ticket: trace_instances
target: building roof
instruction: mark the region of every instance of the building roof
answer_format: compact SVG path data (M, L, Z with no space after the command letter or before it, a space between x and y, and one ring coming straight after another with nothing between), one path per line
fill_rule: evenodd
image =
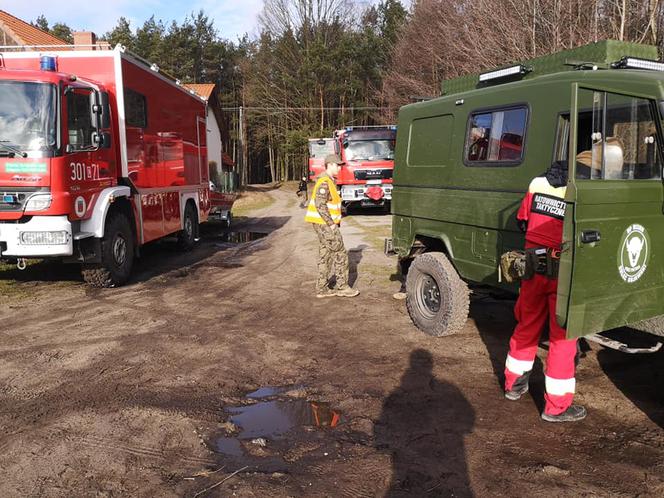
M34 26L21 20L0 9L0 30L6 31L11 38L14 38L17 43L23 45L69 45L67 42L41 30Z
M216 85L212 83L200 84L189 83L184 85L185 87L193 91L199 96L207 101L212 94Z

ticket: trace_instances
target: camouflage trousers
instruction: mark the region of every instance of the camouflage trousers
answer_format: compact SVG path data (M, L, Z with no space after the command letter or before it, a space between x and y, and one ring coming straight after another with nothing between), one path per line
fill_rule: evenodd
M316 292L323 292L329 288L329 279L331 276L333 265L336 278L336 287L340 287L348 285L349 268L349 261L340 230L332 228L326 225L313 224L313 227L318 237L319 243L318 276L316 287Z

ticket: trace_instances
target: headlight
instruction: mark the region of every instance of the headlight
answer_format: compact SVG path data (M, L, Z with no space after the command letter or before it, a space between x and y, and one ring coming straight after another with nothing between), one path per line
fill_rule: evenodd
M37 232L20 232L20 239L22 244L29 245L66 245L69 241L69 233L66 231L39 231Z
M50 207L52 200L51 194L33 194L27 201L25 205L24 211L30 211L28 212L37 211L42 211L47 209Z

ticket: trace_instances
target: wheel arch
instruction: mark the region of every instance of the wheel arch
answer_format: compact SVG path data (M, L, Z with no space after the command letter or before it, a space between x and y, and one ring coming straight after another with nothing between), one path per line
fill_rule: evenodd
M181 229L184 229L184 215L187 204L192 204L193 207L196 214L197 221L200 222L200 202L199 197L197 192L187 192L181 194L180 201L180 215Z
M425 253L436 252L443 253L448 259L459 276L463 278L455 262L452 244L447 234L443 234L439 233L434 235L426 232L416 232L413 238L413 242L409 254L405 257L400 259L401 271L404 276L406 276L411 263L418 256Z
M129 199L131 195L131 189L126 186L116 186L107 188L100 192L99 196L91 214L90 218L81 221L81 232L89 233L96 238L103 238L105 233L106 219L111 208L126 203L129 207L129 212L130 220L134 220L133 212ZM135 222L131 228L136 238Z

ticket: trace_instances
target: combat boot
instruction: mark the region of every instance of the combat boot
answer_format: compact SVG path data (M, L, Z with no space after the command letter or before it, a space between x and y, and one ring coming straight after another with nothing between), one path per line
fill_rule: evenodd
M337 295L335 291L333 290L327 289L323 289L325 290L317 291L316 298L322 299L323 298L335 297Z
M531 372L529 371L522 375L515 381L510 390L506 390L504 394L506 399L513 401L518 400L529 391L529 377Z
M579 405L571 405L567 410L557 415L552 415L544 413L541 414L541 418L546 421L551 422L570 422L579 421L585 418L587 414L586 410L583 406Z
M341 297L354 297L358 295L359 295L359 291L350 287L351 286L345 285L343 285L333 290L334 294L335 295Z

